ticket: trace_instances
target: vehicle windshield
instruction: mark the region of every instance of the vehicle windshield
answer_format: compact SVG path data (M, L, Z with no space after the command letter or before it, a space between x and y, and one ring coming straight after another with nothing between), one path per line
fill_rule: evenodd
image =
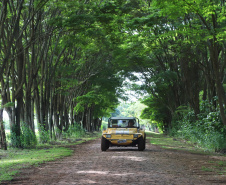
M138 122L134 119L110 119L109 122L109 128L135 128L139 127L139 126Z

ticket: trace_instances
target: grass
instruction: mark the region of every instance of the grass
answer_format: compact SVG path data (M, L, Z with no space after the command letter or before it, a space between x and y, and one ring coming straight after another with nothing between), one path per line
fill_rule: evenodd
M202 171L208 172L212 172L213 170L210 168L209 168L202 166Z
M226 161L216 161L218 162L214 161L210 161L208 162L212 164L212 170L216 172L220 175L226 175Z
M170 137L163 134L151 132L147 131L146 133L147 135L147 139L150 139L152 144L155 145L157 145L163 148L168 149L186 150L192 151L195 152L200 152L204 151L198 148L193 144L192 144L187 141L175 138Z
M206 167L202 166L202 171L210 172L214 172L219 175L226 175L226 161L209 161L209 162L211 165L211 167Z
M79 140L74 138L69 138L58 141L51 144L42 144L38 145L35 149L16 149L10 148L7 150L0 150L0 183L3 181L9 181L13 179L13 178L19 171L22 168L31 167L29 166L35 165L35 166L48 161L52 161L60 158L72 155L73 151L74 150L64 147L65 146L72 145L76 145L87 141L95 139L98 137L100 137L101 133L96 133L92 134L87 132L86 136Z
M14 177L13 176L17 174L19 169L33 165L37 165L47 161L51 161L62 157L68 156L72 154L73 150L68 149L66 148L60 147L58 148L53 148L37 150L38 149L26 149L22 150L14 149L9 149L6 154L5 152L5 156L2 160L1 158L0 169L0 182L4 180L10 180Z

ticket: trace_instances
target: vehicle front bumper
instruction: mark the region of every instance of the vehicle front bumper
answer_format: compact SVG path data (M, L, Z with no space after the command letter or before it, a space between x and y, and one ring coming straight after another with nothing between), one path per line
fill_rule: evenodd
M111 147L112 146L135 146L137 145L139 140L140 140L142 136L141 134L137 134L137 136L138 137L134 138L134 134L132 135L111 135L111 138L106 138L106 135L105 137L109 142Z

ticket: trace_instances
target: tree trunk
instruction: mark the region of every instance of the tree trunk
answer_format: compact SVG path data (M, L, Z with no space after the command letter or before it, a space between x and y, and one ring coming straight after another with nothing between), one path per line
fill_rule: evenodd
M53 138L54 129L53 120L53 99L52 94L50 99L49 114L49 125L50 137Z
M69 119L66 105L64 105L64 120L65 124L64 122L65 128L64 126L64 131L67 131L69 127Z
M0 148L2 149L7 150L6 136L5 131L4 125L3 122L3 110L4 109L0 108L0 138L1 136L0 140L1 138L0 143Z
M74 125L74 121L75 123L74 118L74 114L73 107L73 103L71 101L70 108L70 119L71 125Z
M39 90L37 82L37 79L34 79L34 85L33 83L34 87L34 100L36 113L37 123L39 124L41 123L41 119L40 116L41 118L40 113L40 99Z
M87 118L86 120L87 114L87 110L85 109L83 113L82 122L82 127L83 129L87 129Z

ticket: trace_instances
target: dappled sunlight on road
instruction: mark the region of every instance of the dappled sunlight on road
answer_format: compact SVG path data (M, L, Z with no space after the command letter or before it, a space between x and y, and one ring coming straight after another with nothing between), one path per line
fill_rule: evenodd
M109 173L109 171L96 171L92 170L89 170L85 171L77 171L77 173L84 174L98 174L105 175Z
M124 159L128 160L137 161L139 162L147 160L147 159L143 157L129 156L113 156L110 158L120 159Z
M120 176L132 175L135 173L116 173L108 171L98 171L92 170L88 170L86 171L77 171L78 174L88 174L103 175L109 175L107 176L111 175Z
M135 173L114 173L116 174L112 173L111 175L118 176L122 176L133 175Z
M88 180L90 179L86 180L82 179L81 181L80 179L80 183L85 184L96 184L97 182L92 180ZM77 184L76 182L75 184Z

